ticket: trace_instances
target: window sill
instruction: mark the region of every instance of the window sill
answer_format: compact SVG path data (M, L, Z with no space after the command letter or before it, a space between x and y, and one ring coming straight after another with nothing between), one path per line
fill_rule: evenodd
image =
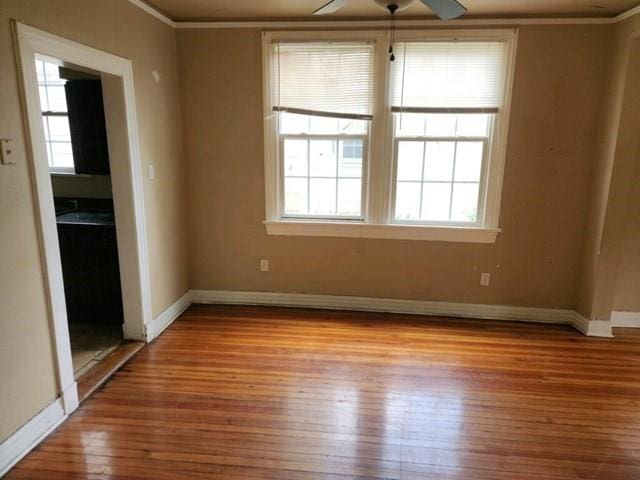
M495 243L497 235L502 231L498 228L432 226L385 224L373 224L341 222L305 221L265 221L267 235L290 236L306 236L339 237L385 239L414 240L448 242L490 244Z
M79 174L72 172L51 171L49 172L52 177L57 177L76 178L90 178L94 175L84 174Z

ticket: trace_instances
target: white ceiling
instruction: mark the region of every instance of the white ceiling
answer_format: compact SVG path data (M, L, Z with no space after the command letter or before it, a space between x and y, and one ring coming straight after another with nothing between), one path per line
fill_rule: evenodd
M329 0L147 0L150 4L177 21L297 19L309 19L313 11ZM639 0L460 0L469 10L466 16L485 17L515 17L594 16L605 17L617 15L638 5ZM349 0L347 6L335 13L328 16L313 18L384 18L387 14L374 4L374 0ZM418 1L414 0L411 6L397 15L404 17L424 18L431 16L431 12Z

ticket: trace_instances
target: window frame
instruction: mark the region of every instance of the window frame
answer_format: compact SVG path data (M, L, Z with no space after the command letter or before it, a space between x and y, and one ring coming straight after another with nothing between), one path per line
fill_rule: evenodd
M400 30L395 33L396 41L449 41L453 40L504 41L506 50L506 71L502 106L491 121L488 144L490 148L484 154L479 199L478 221L474 223L450 222L398 221L394 220L397 169L396 138L393 114L390 107L391 89L390 79L391 73L388 56L389 31L271 31L262 33L263 89L265 169L265 228L268 235L379 238L484 243L494 243L500 231L499 222L503 180L518 36L518 28L504 29L422 30ZM362 219L309 216L284 216L284 174L279 151L281 139L278 130L278 116L271 103L271 43L278 41L369 41L375 43L375 83L373 105L373 118L370 123L363 154Z
M65 142L50 140L49 135L49 131L50 127L47 120L51 117L64 117L68 119L68 112L46 111L42 111L42 116L47 122L47 129L45 133L45 146L46 144L48 158L53 158L52 144L57 143L68 143L70 142ZM49 172L53 174L66 175L75 175L75 166L71 167L66 167L56 166L49 164Z
M57 143L71 143L71 135L68 142L58 141L50 139L50 132L49 117L65 117L69 122L68 106L66 111L42 110L42 100L39 97L39 101L42 117L47 123L45 133L45 143L48 159L50 162L53 158L52 144ZM49 163L49 173L59 175L75 175L75 165L70 167L55 166ZM61 86L64 88L64 81L60 84L56 83L49 83L46 78L46 74L43 82L37 79L38 90L40 94L40 88L44 88L48 103L49 88ZM45 64L50 64L60 66L60 61L37 54L35 61L42 64L43 72L46 71Z
M363 144L361 178L361 204L360 202L361 213L359 216L337 215L287 214L284 209L285 205L285 201L279 202L279 218L284 221L305 220L315 220L332 221L330 220L363 222L365 218L366 209L365 205L366 201L366 189L368 174L368 145L370 134L368 127L366 132L362 134L311 134L307 133L297 134L282 134L278 133L278 157L279 169L284 172L284 143L286 139L317 140L330 140L338 142L351 139L361 139ZM279 185L280 191L284 193L284 184L287 178L306 178L309 186L310 179L315 178L336 179L336 182L341 179L355 179L358 177L329 177L311 176L309 171L309 175L305 177L288 177L284 174L279 176ZM339 168L340 151L336 151L336 168ZM307 164L308 170L310 170L310 155L307 151ZM337 184L336 185L336 198L338 194L338 189ZM309 196L310 189L308 185L307 192ZM309 204L309 197L307 201Z
M484 137L472 136L440 136L436 137L424 136L398 136L394 133L393 142L393 178L391 200L391 215L388 223L398 225L414 225L483 228L485 224L485 213L486 199L489 187L486 176L492 153L493 127L495 117L487 127L488 135ZM484 144L479 182L464 181L456 182L453 177L451 182L441 181L404 181L410 183L448 183L452 185L452 189L456 183L478 183L479 185L477 208L477 218L475 222L424 220L397 220L395 214L398 178L398 143L402 141L424 142L426 150L426 142L449 142L453 143L474 142L480 142ZM455 173L455 159L452 173ZM452 203L453 195L452 191L450 202ZM423 169L425 160L427 159L423 157ZM394 131L396 131L394 118Z

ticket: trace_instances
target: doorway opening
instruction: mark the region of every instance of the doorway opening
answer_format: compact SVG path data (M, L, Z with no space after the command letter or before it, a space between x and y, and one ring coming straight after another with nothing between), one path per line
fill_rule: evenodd
M27 122L31 172L45 281L57 367L57 378L63 415L67 416L77 408L79 399L85 398L99 384L101 376L107 376L140 348L147 339L146 325L152 320L148 253L144 215L144 198L132 66L131 61L16 22L12 23L22 81L22 90ZM93 385L84 380L92 378Z
M60 60L36 55L36 70L48 163L51 179L62 270L74 376L76 380L110 355L123 341L123 310L112 187L101 78L99 72L67 66Z

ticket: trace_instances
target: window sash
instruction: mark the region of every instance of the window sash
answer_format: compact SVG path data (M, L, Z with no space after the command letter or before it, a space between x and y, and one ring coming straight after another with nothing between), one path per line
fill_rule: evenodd
M290 220L316 219L323 220L335 220L357 221L361 222L365 220L366 214L366 205L368 178L368 153L369 149L368 144L369 134L278 134L279 189L281 198L279 202L279 218ZM361 140L363 144L361 177L343 177L339 176L336 170L336 176L286 176L284 173L284 144L287 139L302 140L330 140L338 142L341 140ZM285 182L287 178L296 178L307 179L307 195L309 195L309 184L311 179L331 179L337 182L341 179L350 180L360 179L361 183L360 215L356 216L351 215L331 214L322 215L314 214L294 214L285 212ZM336 152L336 168L339 168L339 152ZM307 162L311 161L307 152ZM339 194L336 188L336 196Z
M46 120L45 132L44 130L45 138L45 143L49 165L49 171L52 173L75 174L75 166L62 166L54 164L55 155L53 151L53 144L71 144L71 137L67 140L53 140L51 137L50 128L48 120L51 117L63 117L68 118L68 112L62 112L42 111L42 117Z
M412 225L455 226L483 226L485 218L485 200L487 188L487 179L488 161L490 157L491 131L487 137L460 137L456 136L442 137L416 136L411 137L405 136L394 136L393 176L391 202L391 216L388 223L399 225L407 224ZM420 184L421 190L418 208L422 209L423 191L425 184L447 184L453 186L449 197L449 216L450 218L453 199L453 188L455 184L478 184L477 216L475 222L469 222L449 220L445 221L433 220L409 220L396 218L396 204L398 184L398 144L403 141L413 141L425 143L430 142L450 142L454 143L483 142L483 151L480 176L478 181L455 181L455 171L456 161L455 156L452 168L452 180L437 181L424 180L424 167L426 160L426 151L424 154L422 164L423 172L421 180L400 180L404 183L413 183Z

